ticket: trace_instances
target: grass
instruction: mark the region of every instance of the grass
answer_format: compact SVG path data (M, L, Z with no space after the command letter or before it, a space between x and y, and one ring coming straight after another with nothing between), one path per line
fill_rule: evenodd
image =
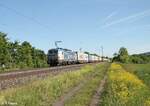
M15 72L18 71L23 71L34 70L41 69L39 68L35 68L27 67L25 68L17 68L5 69L0 68L0 73ZM50 68L48 66L46 67L40 67L43 68Z
M143 80L146 85L150 87L150 64L121 64L124 68L132 73L133 73L138 76L141 80Z
M149 88L135 75L131 73L126 71L126 70L121 67L121 65L113 63L110 68L108 74L108 80L106 89L103 95L102 105L105 106L150 106L150 95Z
M95 71L93 66L87 66L85 67L79 71L69 72L63 73L63 74L52 77L49 77L43 80L36 81L25 86L20 87L16 88L10 89L3 91L0 92L0 104L7 104L6 106L10 106L7 103L17 103L17 106L49 106L53 104L57 98L64 94L64 93L70 91L68 90L75 86L79 84L81 81L86 79L88 75L89 75Z
M102 66L97 66L95 72L94 71L93 75L91 75L90 79L86 85L78 92L71 98L65 103L65 106L87 106L89 105L94 94L96 90L99 86L101 80L104 76L104 74L107 70L109 64L105 64L104 66L100 65Z
M81 83L83 81L88 80L88 82L72 97L67 101L65 102L65 106L88 106L90 103L94 94L100 83L100 82L104 76L104 74L107 69L109 65L110 64L100 64L95 67L93 66L87 66L82 69L78 71L68 72L63 73L56 76L51 76L43 80L41 80L35 81L24 86L10 89L6 90L0 92L0 104L6 104L2 106L11 106L10 103L16 103L18 104L13 106L50 106L61 96L68 92L74 87ZM101 105L104 106L150 106L150 72L149 70L150 64L121 64L112 63L109 69L108 70L108 78L106 88L101 101L102 101Z

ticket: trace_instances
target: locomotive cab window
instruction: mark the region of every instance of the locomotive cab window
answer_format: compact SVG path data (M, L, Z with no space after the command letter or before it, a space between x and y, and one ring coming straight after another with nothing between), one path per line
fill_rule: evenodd
M51 50L50 49L49 54L56 54L57 52L57 50Z

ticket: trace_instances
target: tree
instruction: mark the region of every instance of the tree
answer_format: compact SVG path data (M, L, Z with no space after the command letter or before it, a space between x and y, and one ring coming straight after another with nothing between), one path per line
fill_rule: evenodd
M127 49L123 47L122 46L119 50L118 54L116 53L114 53L114 56L112 60L114 62L120 62L125 63L129 62L129 55Z
M123 63L128 63L129 59L129 55L127 49L123 47L121 47L119 51L118 57L119 55L119 61Z
M37 49L33 47L32 46L29 42L25 41L21 44L17 41L13 42L10 42L8 38L7 39L7 34L0 32L0 69L6 69L6 68L8 69L21 68L19 69L24 68L31 68L35 67L35 68L39 67L43 67L47 66L47 56L44 52L44 51Z
M150 63L150 55L144 54L137 54L131 55L129 56L127 49L123 47L121 47L118 54L116 53L115 53L112 61L115 62L129 63L127 62L138 64L143 64Z
M117 53L114 53L113 56L114 56L112 60L112 62L114 62L119 61L119 57Z
M43 67L47 66L47 57L45 53L44 52L44 51L36 49L33 47L32 50L32 56L34 67Z
M30 43L26 41L24 41L21 45L19 49L19 51L20 57L19 57L21 61L21 65L20 63L21 67L33 67L32 53L32 47Z
M0 66L1 68L4 67L2 68L7 67L8 68L10 64L11 60L11 56L9 50L9 44L7 36L6 38L7 35L1 32L0 33Z
M19 59L20 55L18 51L18 50L20 46L18 41L14 41L16 42L10 42L9 45L9 51L11 55L11 60L12 68L20 68L18 66L20 61L20 57Z
M150 56L146 55L140 55L142 54L136 55L138 54L134 55L131 55L130 57L130 61L131 63L142 64L149 63L150 61Z

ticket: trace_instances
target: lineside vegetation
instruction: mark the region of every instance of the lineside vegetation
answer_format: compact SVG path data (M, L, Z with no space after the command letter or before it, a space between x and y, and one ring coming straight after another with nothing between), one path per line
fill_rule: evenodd
M106 89L104 93L102 102L103 106L150 106L150 94L148 86L145 85L142 80L141 80L136 76L133 74L128 72L122 68L119 64L113 63L112 64L109 70L108 75L108 80Z
M150 87L150 64L121 64L125 69L134 74L138 76L138 78L139 78L144 81L145 84Z
M34 48L29 42L25 41L21 43L17 42L19 41L13 41L15 42L10 41L7 37L7 34L0 32L0 72L8 71L13 70L26 69L33 68L37 68L49 66L47 64L47 59L46 54L42 50Z
M80 83L84 80L88 80L87 79L95 70L96 69L92 66L87 66L82 69L78 71L68 72L66 72L56 76L45 78L47 79L37 81L26 85L21 87L15 88L10 89L3 91L0 92L0 104L6 104L11 102L12 103L17 103L18 106L48 106L53 104L59 97L65 93L67 93L70 89L74 87ZM101 65L103 65L102 63Z
M99 86L101 81L104 77L104 74L106 74L106 72L109 66L109 64L104 64L106 65L100 65L96 67L95 72L94 71L92 77L91 75L91 80L89 80L87 84L81 89L71 98L65 103L65 106L89 106L93 96L95 94L96 90Z

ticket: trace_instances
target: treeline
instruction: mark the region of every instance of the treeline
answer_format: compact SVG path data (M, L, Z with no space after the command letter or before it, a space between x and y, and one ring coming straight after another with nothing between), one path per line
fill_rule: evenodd
M33 68L46 67L47 65L47 57L45 53L44 52L44 51L37 49L33 47L32 46L29 42L25 41L23 43L19 43L18 41L13 42L9 41L8 37L7 39L7 34L0 32L0 70L11 69L18 69L29 68Z
M150 55L138 54L140 55L131 55L130 58L130 62L140 64L150 63Z
M113 58L112 61L115 62L128 63L143 64L150 63L150 55L141 54L133 55L129 55L127 49L123 47L121 47L118 53L115 53Z

